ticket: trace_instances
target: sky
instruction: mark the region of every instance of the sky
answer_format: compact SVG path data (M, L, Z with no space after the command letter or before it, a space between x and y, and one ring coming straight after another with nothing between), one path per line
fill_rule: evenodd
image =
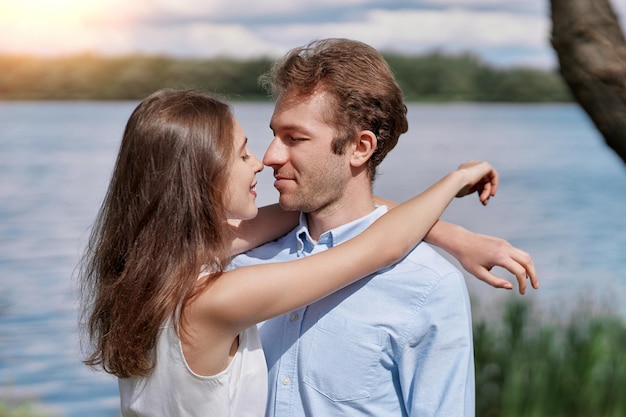
M278 57L291 48L319 38L344 37L363 41L383 51L417 54L439 51L445 53L472 53L491 65L500 67L527 66L542 68L556 68L556 58L549 42L551 25L548 0L248 0L0 0L0 53L22 53L52 56L88 52L109 55L136 53L201 58L227 56L239 58ZM610 0L621 22L626 14L626 0Z

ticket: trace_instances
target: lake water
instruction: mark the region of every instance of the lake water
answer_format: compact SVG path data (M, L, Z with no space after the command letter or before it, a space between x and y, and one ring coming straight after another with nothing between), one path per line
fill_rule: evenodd
M620 303L626 293L626 167L605 145L583 112L575 105L480 105L470 104L432 105L410 104L409 109L410 129L382 166L375 188L378 195L401 201L418 192L467 159L489 160L501 174L501 189L487 207L482 207L474 197L454 201L443 217L475 231L499 236L532 253L542 283L539 291L530 290L524 298L553 312L579 302L590 294L612 301L624 313ZM116 381L112 378L90 370L82 364L76 329L76 299L74 269L108 182L124 124L136 103L6 103L0 103L0 318L0 397L31 399L67 417L112 417L119 413ZM253 151L260 157L271 138L268 125L272 104L236 103L235 112L246 131ZM491 301L521 296L513 292L492 289L472 278L467 278L476 306L488 306ZM268 168L261 175L258 191L260 205L276 201Z

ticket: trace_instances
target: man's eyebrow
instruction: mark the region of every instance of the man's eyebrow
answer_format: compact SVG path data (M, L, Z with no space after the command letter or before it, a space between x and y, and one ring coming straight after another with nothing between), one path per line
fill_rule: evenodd
M301 125L295 124L289 124L291 125L286 125L280 126L280 129L284 131L290 132L294 132L295 131L301 133L305 135L311 135L311 132L305 127ZM273 127L270 123L269 127L272 132L276 132L275 131Z

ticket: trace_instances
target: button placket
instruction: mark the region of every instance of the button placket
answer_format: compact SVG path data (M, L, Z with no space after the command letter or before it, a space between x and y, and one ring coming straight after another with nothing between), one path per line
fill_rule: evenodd
M299 352L298 347L302 320L305 307L287 314L284 318L284 335L285 341L293 341L293 347L284 353L280 361L280 367L278 371L278 377L276 381L275 404L275 409L276 415L290 415L293 399L296 394L298 373L297 366Z

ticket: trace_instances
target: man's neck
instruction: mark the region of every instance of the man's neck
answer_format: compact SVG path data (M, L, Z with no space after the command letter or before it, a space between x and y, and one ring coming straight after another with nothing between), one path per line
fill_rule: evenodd
M363 190L359 190L353 189L352 192L346 192L341 199L316 211L306 214L309 232L312 239L317 241L321 235L325 232L363 217L371 213L375 207L372 194L371 189Z

